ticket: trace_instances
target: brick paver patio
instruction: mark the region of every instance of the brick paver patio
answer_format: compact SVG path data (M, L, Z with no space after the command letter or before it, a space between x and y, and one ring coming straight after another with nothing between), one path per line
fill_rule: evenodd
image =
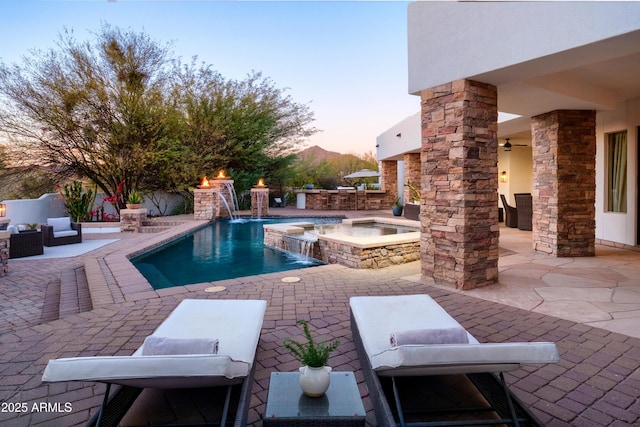
M250 425L261 426L271 371L295 371L299 364L281 347L284 337L298 335L297 319L308 319L324 338L340 338L341 344L330 361L334 369L354 371L367 412L368 425L376 425L349 328L348 298L355 295L384 295L428 293L480 341L555 341L562 357L560 363L541 366L530 366L506 375L511 388L539 419L549 426L630 426L640 424L640 339L469 296L440 286L425 284L414 279L421 269L417 263L377 270L354 270L334 265L215 282L227 289L217 293L204 292L211 283L194 285L163 293L150 293L146 297L108 304L50 321L47 293L55 293L53 283L78 274L84 267L84 259L104 257L150 236L123 234L120 241L85 256L63 259L10 261L10 274L0 277L0 400L0 426L81 426L87 422L100 405L104 388L101 384L76 382L47 384L41 382L41 375L49 358L96 355L130 355L183 298L267 299L268 307L257 354L257 368L249 419ZM281 279L288 276L300 277L298 283L285 283ZM41 403L49 404L47 411L37 411ZM60 291L68 299L78 298Z

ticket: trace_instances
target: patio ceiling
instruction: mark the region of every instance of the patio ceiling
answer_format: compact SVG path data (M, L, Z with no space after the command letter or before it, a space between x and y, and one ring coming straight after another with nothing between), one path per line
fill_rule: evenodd
M529 131L532 116L559 109L591 109L599 111L615 109L620 102L640 96L640 48L640 30L627 34L498 70L470 77L470 79L491 83L498 87L498 107L500 111L517 114L523 117L499 124L499 137L512 136Z

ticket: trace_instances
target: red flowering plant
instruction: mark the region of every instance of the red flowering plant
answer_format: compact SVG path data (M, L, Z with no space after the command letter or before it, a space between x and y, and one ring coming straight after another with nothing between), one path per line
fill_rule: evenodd
M113 195L105 197L103 199L99 206L95 210L91 211L91 217L96 219L96 221L100 221L111 222L118 221L119 217L119 200L121 197L121 191L124 184L124 180L118 184L116 191ZM105 202L112 205L116 212L114 213L105 213L104 209L105 210L104 206Z

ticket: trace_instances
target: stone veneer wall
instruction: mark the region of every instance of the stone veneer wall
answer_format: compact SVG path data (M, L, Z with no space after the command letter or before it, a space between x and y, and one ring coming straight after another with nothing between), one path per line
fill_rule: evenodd
M339 242L320 239L318 242L322 261L331 264L339 264L347 267L359 269L374 269L387 267L420 260L420 242L415 242L395 244L389 244L381 247L367 248L357 247Z
M595 166L596 146L596 111L572 110L559 110L537 116L532 118L533 154L533 244L534 250L562 257L595 256L595 202L596 170Z
M140 230L147 218L147 209L143 208L138 209L122 209L120 212L120 228L122 232L137 232Z
M453 82L424 90L421 95L422 101L422 153L421 258L422 274L424 278L431 278L436 282L453 284L459 289L467 290L495 283L498 278L498 243L499 235L497 201L497 89L493 85L467 80L458 80Z
M421 189L421 153L408 153L404 155L404 177L405 181L403 184L404 188L404 204L411 202L411 192L408 186L404 185L409 182L420 191Z
M0 274L6 274L9 272L9 268L8 264L10 249L10 231L0 231Z
M381 190L386 191L388 198L389 207L393 202L399 195L398 180L398 168L397 161L387 160L383 160L381 163Z
M336 241L323 239L320 235L319 239L312 249L312 257L330 264L338 264L357 269L376 269L415 261L420 258L420 242L390 243L380 247L364 248ZM300 227L295 231L296 224L269 226L264 227L264 245L282 250L287 250L284 236L291 236L304 233L304 229Z
M194 220L214 220L214 215L218 208L217 205L218 199L214 190L210 189L194 189Z
M251 217L266 217L268 213L269 201L269 189L265 187L263 188L253 188L250 190L251 200Z
M300 192L305 193L305 208L312 210L370 210L391 209L392 199L384 191L372 190L363 191L347 190L305 190ZM357 198L357 209L356 206L356 196Z

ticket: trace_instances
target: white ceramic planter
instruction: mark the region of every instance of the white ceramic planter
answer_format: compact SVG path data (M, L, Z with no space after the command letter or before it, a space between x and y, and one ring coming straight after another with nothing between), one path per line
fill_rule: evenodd
M326 392L330 384L330 373L332 368L327 366L316 368L305 366L299 368L300 374L299 382L304 394L310 397L320 397Z

